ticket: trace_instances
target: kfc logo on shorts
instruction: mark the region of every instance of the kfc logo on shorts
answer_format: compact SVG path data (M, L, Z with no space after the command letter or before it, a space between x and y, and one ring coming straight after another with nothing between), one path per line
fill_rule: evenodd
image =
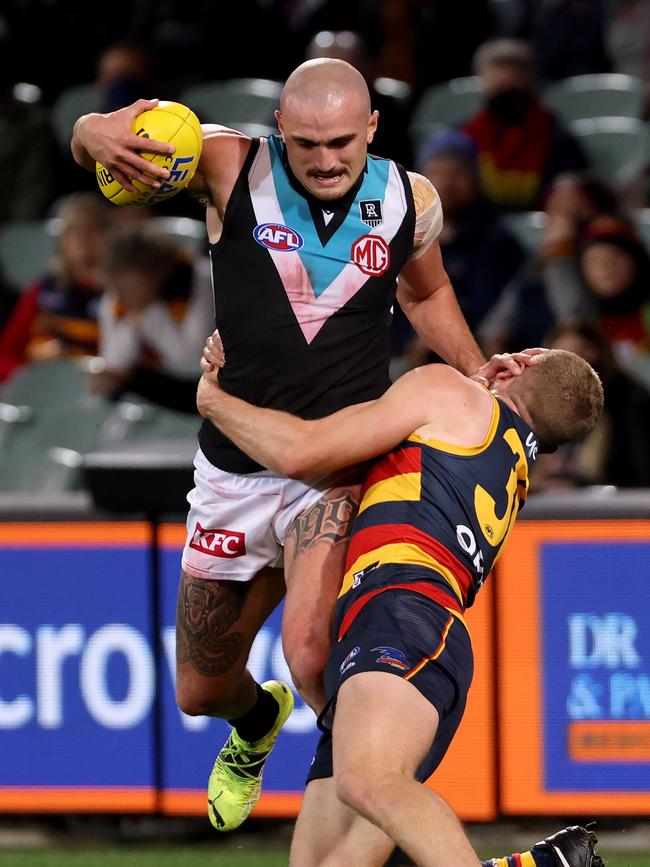
M212 556L230 559L246 555L245 542L245 534L234 531L222 529L204 529L198 522L189 543L190 548Z
M379 276L388 270L390 263L390 249L387 243L381 236L369 234L358 238L351 246L351 259L363 273L369 276Z
M304 241L302 237L296 230L281 224L269 223L257 225L253 232L254 237L257 242L268 249L281 252L289 252L296 251L302 248Z

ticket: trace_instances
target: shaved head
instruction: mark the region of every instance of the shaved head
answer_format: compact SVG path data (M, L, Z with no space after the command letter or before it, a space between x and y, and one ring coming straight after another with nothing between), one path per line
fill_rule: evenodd
M319 58L302 63L287 79L281 98L280 108L283 114L295 109L299 110L308 105L314 107L351 110L355 108L369 116L371 112L370 96L365 80L359 71L345 61L332 58Z
M368 144L372 141L377 126L378 114L371 111L370 95L365 80L359 71L346 61L330 58L321 58L306 61L290 75L285 85L276 117L281 135L285 143L288 163L295 176L308 192L320 199L333 200L342 196L353 186L365 168Z

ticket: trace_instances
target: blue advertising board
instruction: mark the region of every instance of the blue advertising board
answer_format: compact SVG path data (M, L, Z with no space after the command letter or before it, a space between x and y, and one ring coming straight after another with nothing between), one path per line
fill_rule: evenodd
M648 791L650 773L650 607L646 604L650 574L650 542L590 542L550 542L540 546L543 630L544 707L546 719L544 728L545 786L550 791L614 791Z
M499 699L502 710L500 721L500 765L503 811L515 813L556 812L643 813L650 812L650 608L647 603L650 578L650 522L642 520L524 521L515 530L498 567Z
M159 553L159 663L156 671L152 592L151 529L146 523L76 523L44 524L0 524L0 564L3 586L0 634L0 809L37 811L96 810L202 813L205 808L205 785L215 757L229 730L227 723L205 717L190 717L178 711L174 695L175 611L183 527L171 526ZM296 706L265 769L265 790L258 812L276 815L296 815L317 737L314 713L296 695ZM250 668L257 681L277 678L291 682L281 646L281 609L277 610L261 630L251 651ZM157 702L156 682L161 686Z
M0 626L0 808L20 810L111 809L123 811L152 809L156 800L152 718L154 689L149 569L149 532L146 524L73 524L0 524L0 559L3 585Z

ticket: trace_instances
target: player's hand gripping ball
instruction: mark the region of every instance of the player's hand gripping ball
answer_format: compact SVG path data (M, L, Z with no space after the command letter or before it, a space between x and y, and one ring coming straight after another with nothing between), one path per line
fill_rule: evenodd
M101 191L107 199L117 205L143 206L156 204L173 196L188 185L197 168L202 148L202 134L199 119L188 107L174 102L160 101L157 107L139 114L133 121L132 132L144 139L150 139L170 143L176 148L172 155L151 154L146 152L146 144L143 140L142 157L169 169L171 175L157 188L150 187L134 178L133 185L138 190L137 194L130 192L114 179L109 170L100 163L96 162L96 177Z

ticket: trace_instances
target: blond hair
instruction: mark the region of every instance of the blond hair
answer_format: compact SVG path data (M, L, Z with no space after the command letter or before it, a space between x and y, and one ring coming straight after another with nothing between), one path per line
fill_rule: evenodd
M513 383L510 393L513 398L519 398L528 413L533 429L538 437L542 451L552 451L563 443L584 438L594 427L603 409L603 388L599 377L592 367L583 359L574 353L564 350L554 349L546 352L535 365L527 367Z

